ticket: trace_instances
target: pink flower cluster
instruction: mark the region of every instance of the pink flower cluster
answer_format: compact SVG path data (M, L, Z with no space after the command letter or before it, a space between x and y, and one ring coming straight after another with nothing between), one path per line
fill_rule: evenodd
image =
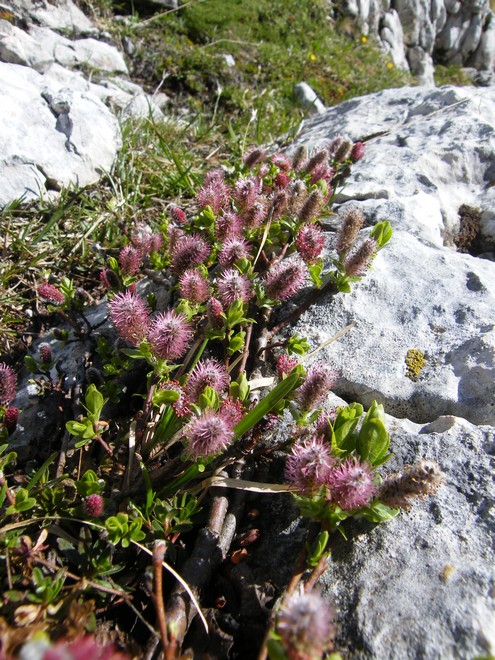
M316 590L304 593L294 593L282 605L277 621L276 629L287 658L291 660L320 660L323 654L329 647L336 634L337 630L333 621L336 615L334 608L324 600Z
M332 455L330 445L320 437L316 436L308 440L296 443L287 459L285 471L286 478L300 494L309 495L322 489L327 493L327 499L344 510L353 510L367 506L378 491L372 466L367 462L362 462L358 457L348 458L339 463L337 459Z
M48 302L53 305L58 306L62 305L65 299L64 294L52 284L45 282L38 287L38 293L40 297Z
M0 363L0 405L8 406L12 402L16 395L17 379L15 372L6 363Z
M325 400L329 392L334 385L338 376L338 372L330 368L329 366L322 363L316 363L308 368L304 382L296 391L295 396L295 400L301 411L306 412L314 409Z
M201 457L213 456L225 450L232 442L234 438L234 430L235 422L229 409L225 415L221 407L219 411L215 411L211 409L206 409L198 416L191 419L185 428L184 433L187 443L186 452L192 460L196 460Z
M192 329L190 324L183 315L173 310L158 314L155 318L151 320L149 310L145 302L134 293L128 292L116 294L109 304L110 317L121 337L133 345L138 346L142 342L147 340L156 356L166 360L177 359L183 355L192 337Z

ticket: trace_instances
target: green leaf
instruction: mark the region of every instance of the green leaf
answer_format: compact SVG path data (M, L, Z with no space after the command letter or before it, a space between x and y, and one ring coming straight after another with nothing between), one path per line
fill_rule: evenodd
M154 391L152 399L155 406L159 406L163 404L172 404L180 398L180 393L174 390L170 389L159 389Z
M24 365L28 371L35 374L39 372L40 368L37 362L32 356L28 355L24 356Z
M220 403L220 398L218 394L214 389L207 385L204 390L200 395L198 399L199 407L203 410L207 408L210 408L214 410L218 410Z
M310 349L310 345L306 337L300 337L297 333L289 339L287 343L287 350L289 354L296 354L301 356L307 353Z
M58 455L58 452L55 452L47 458L43 464L31 478L26 488L29 493L34 486L35 486L45 473L50 465L55 459Z
M88 411L88 415L92 422L95 423L99 420L102 409L106 402L106 400L96 387L94 384L90 384L86 391L85 398L85 407Z
M228 310L226 315L227 319L227 326L233 327L238 324L244 320L244 304L242 300L238 299L231 304Z
M376 241L378 250L382 248L391 240L393 234L393 230L391 225L389 221L384 221L376 224L370 233L370 237Z
M7 482L5 482L2 486L0 490L0 508L2 507L5 500L7 488Z
M354 431L364 410L361 404L353 403L341 410L338 415L333 425L333 433L332 440L336 448L348 453L354 450L356 445L356 439L354 435Z
M398 515L400 509L392 508L378 501L375 501L368 507L361 509L359 513L366 519L371 522L378 523L385 522L393 518Z
M301 385L305 372L303 365L297 365L286 378L282 381L249 412L234 428L235 435L239 437L243 435L256 425L263 417L273 410L280 401L288 396L288 394Z
M321 277L321 274L323 270L323 260L319 259L318 261L308 266L309 273L312 281L314 285L317 289L321 288L323 281Z
M232 381L230 384L229 391L230 395L234 400L238 400L242 402L246 400L250 393L250 389L247 378L244 371L240 376L238 381Z
M325 530L321 531L312 547L308 549L308 554L307 565L312 568L316 567L325 552L328 543L329 537L329 532Z
M267 653L268 651L268 656L270 660L287 660L287 656L282 645L278 639L270 638L266 643Z
M229 356L236 352L241 351L244 347L244 343L246 334L245 331L239 331L230 338L228 348L228 352Z
M11 515L15 513L20 513L32 509L36 504L36 498L30 498L27 490L23 488L19 488L16 494L15 499L15 503L9 507L6 512L7 515Z
M372 418L363 423L357 441L357 450L362 459L369 461L373 466L384 457L388 450L390 442L390 438L382 421L377 418Z
M99 494L103 492L105 486L105 482L103 479L99 479L97 475L94 471L89 469L82 476L80 480L75 482L75 486L78 494L84 497L94 494Z
M370 419L375 418L380 419L385 425L386 418L383 405L377 403L375 399L369 408L364 420L363 423L364 424Z
M66 423L66 428L68 432L75 436L80 438L85 441L89 441L97 435L94 430L91 420L86 418L83 422L79 422L71 420ZM80 444L75 446L81 446Z
M350 284L346 281L342 281L337 284L338 291L342 293L349 293L351 292L351 288Z

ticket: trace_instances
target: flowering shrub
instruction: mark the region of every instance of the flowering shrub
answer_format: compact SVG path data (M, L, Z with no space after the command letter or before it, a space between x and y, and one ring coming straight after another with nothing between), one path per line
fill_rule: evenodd
M207 525L198 535L192 557L207 556L207 560L179 563L190 542L181 536L193 528L210 485L249 488L241 470L264 452L277 420L292 418L289 434L273 439L269 452L282 449L286 454L284 491L293 493L303 514L321 526L315 545L308 546L306 566L316 571L329 557L331 534L349 517L362 516L375 523L386 521L411 504L411 499L434 493L442 479L437 466L425 463L384 479L378 472L390 455L383 407L374 403L366 413L358 402L329 413L325 406L329 391L338 386L338 373L322 361L303 366L310 344L297 335L280 336L319 295L351 291L351 285L362 278L393 233L388 221L363 232L364 214L357 206L344 211L334 236L325 231L325 216L352 163L363 156L363 145L339 137L308 155L301 147L290 156L256 149L248 153L240 172L217 168L207 175L195 198L195 209L172 206L158 233L139 222L128 230L129 242L107 264L99 279L108 292L108 315L119 337L114 346L106 337L95 338L95 329L85 316L85 295L64 278L59 287L44 281L36 292L50 312L70 324L77 340L94 341L93 365L85 371L86 385L74 400L70 416L66 392L53 378L54 357L50 343L40 344L38 358L27 356L26 364L66 413L64 455L51 475L52 455L26 485L18 486L6 478L16 457L0 448L0 521L40 525L43 529L36 544L27 536L12 535L5 547L16 577L9 576L14 622L27 612L49 629L60 609L78 620L58 633L87 633L86 607L96 616L95 600L85 601L80 594L90 587L105 604L118 597L161 642L166 658L177 657L190 622L190 602L211 577L211 571L226 555L231 543L221 496L213 496ZM298 595L294 584L282 601L264 649L276 658L319 658L328 648L335 631L327 607L314 589ZM0 407L5 434L16 428L18 411L13 405L17 378L8 365L0 364ZM166 552L168 561L179 564L191 583L174 589L166 606L163 595L162 571ZM168 282L168 304L158 309L157 296L140 294L139 279L153 271ZM61 528L60 565L47 558L45 521ZM146 563L143 553L150 555L146 586L137 580L119 582L118 577L130 563L140 575ZM152 593L153 610L135 608L132 593ZM16 606L26 582L34 587L25 604ZM56 646L46 653L59 654L74 655L73 647ZM242 538L242 552L257 537ZM257 390L259 378L273 389ZM64 561L72 567L70 573L60 568ZM243 556L231 554L233 564Z

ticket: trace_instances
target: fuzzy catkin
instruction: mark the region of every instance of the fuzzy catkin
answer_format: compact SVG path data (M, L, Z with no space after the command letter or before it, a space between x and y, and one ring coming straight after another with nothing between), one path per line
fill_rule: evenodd
M412 501L416 498L424 498L425 496L434 494L444 481L444 477L438 465L431 461L420 461L416 466L407 466L402 473L400 473L388 476L381 486L378 495L378 499L392 508L399 508L409 511L411 507Z

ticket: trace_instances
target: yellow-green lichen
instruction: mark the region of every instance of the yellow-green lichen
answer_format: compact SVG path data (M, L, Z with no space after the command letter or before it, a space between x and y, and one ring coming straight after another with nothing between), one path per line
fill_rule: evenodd
M405 361L407 369L406 372L406 376L415 382L418 380L421 371L426 363L426 359L423 353L418 349L409 349L406 354Z

